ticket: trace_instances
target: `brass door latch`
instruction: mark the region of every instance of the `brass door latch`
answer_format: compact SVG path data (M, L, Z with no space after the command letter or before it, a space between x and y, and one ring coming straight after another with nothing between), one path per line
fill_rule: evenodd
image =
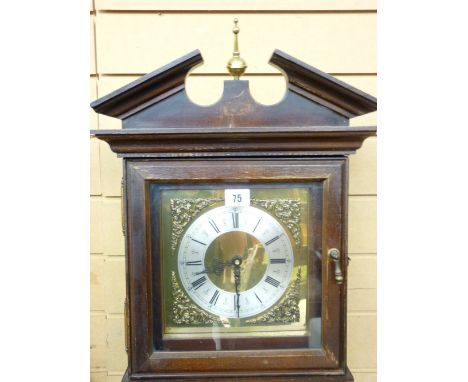
M328 252L329 257L331 258L334 264L334 274L337 284L342 284L344 280L340 262L341 256L341 254L339 250L335 248L331 248Z

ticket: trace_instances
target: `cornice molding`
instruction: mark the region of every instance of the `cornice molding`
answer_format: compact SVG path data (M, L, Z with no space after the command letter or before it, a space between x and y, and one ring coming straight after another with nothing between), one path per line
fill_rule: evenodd
M290 156L345 155L354 153L362 144L365 139L376 135L376 126L354 127L314 126L300 128L294 127L270 128L266 127L238 128L174 128L102 130L93 130L92 134L108 143L113 151L121 156L138 157L152 156L169 157L188 157L219 156L236 157L261 155L266 156Z

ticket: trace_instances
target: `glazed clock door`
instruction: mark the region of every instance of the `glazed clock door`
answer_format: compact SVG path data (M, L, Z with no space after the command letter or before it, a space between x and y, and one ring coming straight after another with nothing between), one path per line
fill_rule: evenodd
M316 159L312 160L206 160L194 162L178 160L144 161L127 161L128 264L129 280L128 289L131 324L129 331L129 361L131 373L157 372L164 376L185 368L201 375L207 369L248 375L254 370L281 374L282 370L309 370L303 373L343 374L345 362L343 349L345 334L345 291L341 279L347 275L342 258L335 256L345 252L346 242L343 233L346 217L343 209L346 184L344 177L346 163L344 159Z

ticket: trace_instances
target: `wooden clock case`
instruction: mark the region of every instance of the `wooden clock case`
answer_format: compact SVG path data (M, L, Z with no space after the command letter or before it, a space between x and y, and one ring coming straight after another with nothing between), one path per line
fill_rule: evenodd
M199 52L195 51L95 101L91 105L96 112L121 119L124 127L118 130L95 130L91 133L108 143L113 151L123 158L123 220L126 243L126 343L128 355L128 369L122 381L298 381L335 382L354 381L346 365L346 315L348 156L356 151L367 137L376 135L376 126L349 127L349 119L376 110L375 98L277 50L269 61L287 76L287 91L282 101L275 105L266 106L256 103L250 95L247 81L238 80L226 81L222 99L211 106L198 106L188 99L185 89L185 79L191 69L203 62ZM321 349L309 349L306 344L289 344L287 348L262 350L261 339L245 344L239 351L230 340L224 340L222 352L211 349L209 344L184 343L193 350L177 350L177 345L162 341L160 296L158 290L162 277L158 271L159 251L151 237L149 217L148 186L150 182L201 182L217 184L221 182L279 182L320 182L323 186L322 310L323 318ZM337 263L326 254L332 248L338 248L341 255ZM337 282L337 271L341 271L344 283Z

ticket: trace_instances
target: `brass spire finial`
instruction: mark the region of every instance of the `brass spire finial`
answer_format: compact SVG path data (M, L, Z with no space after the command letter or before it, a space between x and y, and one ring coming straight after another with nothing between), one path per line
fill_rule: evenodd
M242 57L241 59L238 44L238 34L240 30L237 24L239 19L235 18L234 21L233 34L234 32L234 44L233 57L228 61L227 68L230 74L233 75L235 80L238 80L241 75L245 72L247 65Z

